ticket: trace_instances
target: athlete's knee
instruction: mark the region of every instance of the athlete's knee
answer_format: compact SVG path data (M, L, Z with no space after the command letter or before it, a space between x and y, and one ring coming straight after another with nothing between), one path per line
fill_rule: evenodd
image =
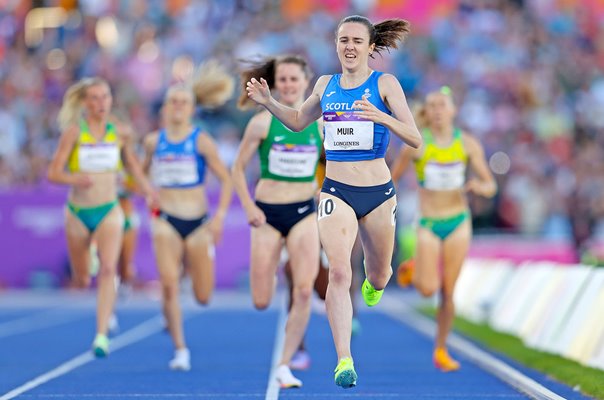
M329 271L329 285L344 285L350 287L352 279L352 273L350 265L335 263L331 263Z
M162 295L165 302L175 301L178 297L179 293L178 281L177 280L175 281L170 281L162 282Z
M75 288L80 289L84 289L89 287L91 283L91 277L88 275L84 275L80 276L76 275L72 278L72 283Z
M367 277L370 282L375 289L380 290L385 288L391 277L393 272L391 267L389 267L381 270L368 272Z
M259 290L253 287L252 290L252 299L254 307L258 310L264 310L269 307L271 300L272 294L267 290Z
M414 281L414 285L416 289L422 296L426 297L430 297L434 295L438 290L438 285L436 284Z
M101 261L101 264L99 268L98 277L107 279L110 278L114 278L117 274L117 266L116 264L108 263Z
M268 308L270 304L270 300L267 298L258 298L254 297L253 300L254 307L258 310L264 310Z
M196 300L199 304L204 306L208 304L210 300L211 296L211 291L205 291L197 290L199 291L195 291L195 298Z
M299 304L306 304L310 302L313 290L311 286L307 285L308 286L295 286L293 292L293 299L294 303Z

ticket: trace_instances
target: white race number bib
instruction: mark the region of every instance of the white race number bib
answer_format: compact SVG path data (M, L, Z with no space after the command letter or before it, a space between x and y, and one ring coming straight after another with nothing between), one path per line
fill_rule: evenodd
M424 188L431 190L453 190L462 188L465 182L465 173L466 167L464 163L460 162L447 164L435 163L427 163L424 170Z
M100 172L117 170L119 163L119 147L114 143L99 143L97 144L80 144L78 151L78 155L79 169L84 172Z
M324 121L325 135L324 146L326 150L369 150L373 149L374 123L355 116L353 112L324 112Z
M291 178L300 178L314 176L316 164L319 156L317 151L317 147L313 145L290 145L274 143L269 151L268 162L268 168L270 173L276 175Z
M199 182L199 176L197 166L197 159L193 156L181 156L172 158L163 157L154 159L151 175L153 179L154 184L161 187L193 185Z

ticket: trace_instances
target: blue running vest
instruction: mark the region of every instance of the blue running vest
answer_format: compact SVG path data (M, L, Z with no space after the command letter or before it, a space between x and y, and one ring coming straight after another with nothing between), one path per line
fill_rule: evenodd
M205 159L197 152L197 140L201 132L197 126L187 138L180 142L176 143L170 142L164 129L160 130L158 140L151 166L151 174L154 184L159 187L168 188L187 188L202 185L204 181L205 169Z
M360 86L350 89L343 89L340 85L341 74L333 75L324 91L321 101L324 125L324 145L326 152L326 159L333 161L351 161L370 160L384 157L390 140L390 131L384 126L355 116L355 111L352 107L355 100L361 100L363 95L380 110L390 115L391 113L382 100L379 92L378 83L379 78L383 73L374 70L366 81Z

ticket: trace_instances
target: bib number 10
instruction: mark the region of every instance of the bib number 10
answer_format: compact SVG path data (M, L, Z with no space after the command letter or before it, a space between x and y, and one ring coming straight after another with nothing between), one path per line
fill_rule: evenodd
M336 205L333 200L334 199L328 198L321 200L318 206L318 220L319 220L332 214L336 207Z

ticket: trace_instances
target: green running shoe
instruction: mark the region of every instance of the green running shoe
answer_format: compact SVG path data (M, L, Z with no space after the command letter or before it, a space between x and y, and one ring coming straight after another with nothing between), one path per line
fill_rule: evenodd
M335 370L335 384L343 388L350 388L356 386L357 375L354 369L353 359L349 357L345 357L340 360Z
M362 286L362 295L367 306L371 307L377 305L381 299L383 294L384 290L376 290L366 278Z
M98 358L102 358L108 356L109 352L109 340L106 335L101 334L97 334L93 342L93 351L94 355Z

